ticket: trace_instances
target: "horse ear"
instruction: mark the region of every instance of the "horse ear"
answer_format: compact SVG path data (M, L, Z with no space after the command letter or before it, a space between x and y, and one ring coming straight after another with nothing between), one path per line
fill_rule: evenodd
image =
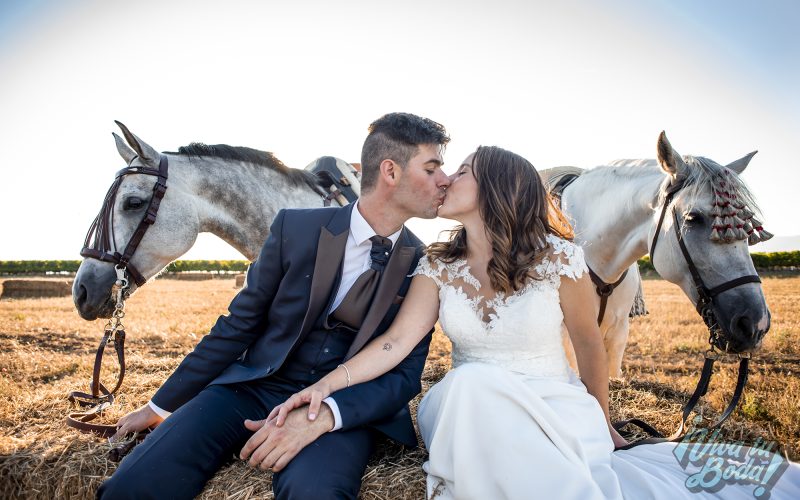
M752 157L759 151L753 151L745 156L731 163L726 166L727 168L732 170L738 174L742 173L748 165Z
M128 146L120 136L112 132L112 134L114 137L117 149L124 161L128 164L137 156L135 152Z
M140 157L142 161L154 167L158 166L160 159L160 154L153 148L129 131L127 127L120 122L115 120L115 122L121 130L128 144L135 152Z
M674 150L667 138L663 130L659 136L657 144L657 150L658 160L661 167L667 174L674 178L684 175L689 167L686 164L678 152Z

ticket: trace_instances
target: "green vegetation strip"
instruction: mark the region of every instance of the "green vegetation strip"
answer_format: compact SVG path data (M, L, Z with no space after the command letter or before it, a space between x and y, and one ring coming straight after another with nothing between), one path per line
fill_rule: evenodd
M0 274L36 274L70 272L76 272L81 262L80 260L22 260L18 261L0 261ZM166 272L196 272L200 271L221 272L245 272L249 264L247 260L177 260L167 267Z
M72 273L76 272L81 262L80 260L20 260L16 261L0 261L0 274L4 275L25 274L65 273ZM170 264L167 268L166 272L219 272L228 273L245 272L249 264L247 260L179 260ZM790 268L800 268L800 251L786 252L758 253L751 254L756 270L776 270ZM647 256L639 260L639 268L644 272L653 272L654 269L650 260Z

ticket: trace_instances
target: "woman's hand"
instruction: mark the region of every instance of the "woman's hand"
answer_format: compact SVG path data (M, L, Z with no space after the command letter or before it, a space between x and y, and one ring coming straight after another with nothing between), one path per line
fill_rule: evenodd
M615 450L620 448L629 444L629 443L609 422L609 429L614 445Z
M131 412L120 418L116 425L117 431L115 435L110 439L117 441L122 439L128 434L141 432L148 428L154 428L160 424L164 419L153 411L148 403L136 410Z
M303 406L309 404L308 417L309 420L315 420L318 414L322 400L329 396L331 392L327 385L321 381L293 395L283 403L275 407L268 416L267 421L277 418L275 425L279 427L283 425L287 416L292 410Z

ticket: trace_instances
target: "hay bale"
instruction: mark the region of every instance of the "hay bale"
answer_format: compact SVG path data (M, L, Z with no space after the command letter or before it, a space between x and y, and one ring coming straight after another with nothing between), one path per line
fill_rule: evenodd
M34 298L57 297L70 296L72 293L72 288L73 280L21 279L8 279L3 282L1 299L16 298Z
M242 288L244 285L246 277L246 274L239 274L235 276L235 288Z

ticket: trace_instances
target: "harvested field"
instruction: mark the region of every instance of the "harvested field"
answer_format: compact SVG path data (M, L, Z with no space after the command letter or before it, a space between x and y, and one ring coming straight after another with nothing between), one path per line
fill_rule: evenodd
M0 498L90 498L100 482L114 471L116 465L105 458L110 445L65 427L61 422L69 406L64 395L72 389L87 389L94 353L104 323L81 321L68 297L55 298L3 300L0 307ZM663 431L670 431L677 425L679 408L695 387L708 334L688 301L675 286L659 280L645 280L645 294L651 314L634 322L623 367L624 380L612 382L611 405L614 418L634 416L646 419ZM126 312L128 371L119 400L103 419L107 424L147 401L161 382L208 330L236 292L233 278L201 281L158 280L149 284L128 302ZM795 300L800 287L800 277L764 278L765 291L773 316L772 328L761 351L754 356L753 367L743 404L725 425L726 438L752 442L758 436L779 441L792 460L800 459L800 316ZM386 444L373 459L365 475L362 498L423 498L424 477L420 466L426 457L424 450L408 451ZM270 496L270 475L236 463L222 470L208 485L201 498L262 498ZM732 361L719 367L701 410L707 419L718 415L735 384L735 365ZM437 331L422 382L425 390L449 370L449 342ZM116 374L113 357L108 355L103 379L111 382Z

